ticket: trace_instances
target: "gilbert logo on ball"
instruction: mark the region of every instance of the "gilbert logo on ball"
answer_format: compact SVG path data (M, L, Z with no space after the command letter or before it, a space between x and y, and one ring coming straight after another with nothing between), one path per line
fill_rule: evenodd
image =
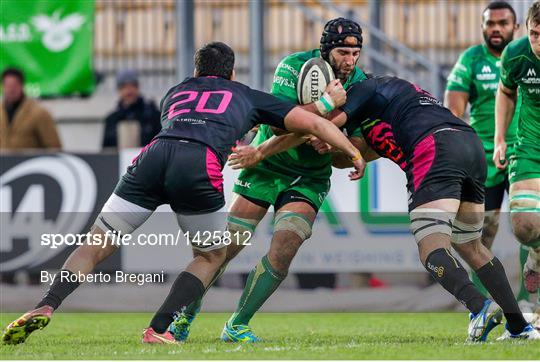
M60 52L68 48L72 43L74 39L72 32L78 30L85 21L85 17L77 13L70 14L62 19L61 20L59 11L55 11L51 17L44 14L38 15L32 18L32 23L38 31L43 32L42 42L43 46L52 52Z
M332 68L326 61L321 58L312 58L303 65L300 71L297 86L297 95L298 101L302 104L308 104L317 101L323 94L329 82L335 78Z

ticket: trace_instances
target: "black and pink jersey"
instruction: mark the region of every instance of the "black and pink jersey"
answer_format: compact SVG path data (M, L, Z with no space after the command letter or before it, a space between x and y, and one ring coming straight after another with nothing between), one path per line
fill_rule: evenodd
M175 138L195 141L206 145L216 152L223 166L236 141L240 139L252 128L258 124L262 123L284 129L284 119L295 105L277 98L269 94L252 89L240 83L217 77L197 77L188 78L168 91L161 103L161 119L162 129L156 138Z
M416 144L430 133L443 128L452 128L473 131L466 123L456 117L433 96L410 82L394 77L385 76L372 78L354 85L347 91L347 102L341 109L349 116L345 128L349 131L360 127L367 144L381 156L390 159L405 169Z

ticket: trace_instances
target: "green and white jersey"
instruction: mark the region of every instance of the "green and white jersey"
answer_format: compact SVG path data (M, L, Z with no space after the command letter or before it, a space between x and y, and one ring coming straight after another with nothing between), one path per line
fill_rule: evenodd
M292 175L321 179L326 179L330 177L332 170L332 159L331 155L320 155L310 145L301 145L297 147L275 155L268 158L260 164L263 167L268 167L279 172ZM299 104L297 97L297 85L299 73L304 63L310 59L316 57L320 57L320 51L316 49L309 51L296 53L286 57L278 65L275 72L271 92L272 94L283 99ZM261 125L256 137L253 142L254 145L259 145L274 135L270 127L266 125ZM352 84L366 79L365 75L360 68L356 66L344 85L345 90Z
M537 144L540 139L540 61L533 52L527 37L524 37L511 42L504 50L501 57L501 81L504 86L511 89L515 89L519 87L522 95L522 103L520 113L518 131L518 137L520 142Z
M486 45L483 44L470 47L461 54L448 77L446 89L450 91L466 92L469 96L469 102L471 106L470 113L470 123L487 148L492 149L489 145L493 145L494 141L495 127L495 99L500 77L500 68L501 62L499 58L490 53ZM516 109L515 116L508 130L506 139L507 143L516 143L519 109ZM517 104L519 108L520 99L518 99Z

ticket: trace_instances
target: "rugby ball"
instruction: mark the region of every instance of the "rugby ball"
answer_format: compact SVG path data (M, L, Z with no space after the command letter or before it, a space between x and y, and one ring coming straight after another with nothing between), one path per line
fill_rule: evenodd
M334 73L332 68L324 59L316 57L309 60L303 65L300 71L297 84L297 97L300 104L308 104L317 101L323 94L329 82L335 79Z

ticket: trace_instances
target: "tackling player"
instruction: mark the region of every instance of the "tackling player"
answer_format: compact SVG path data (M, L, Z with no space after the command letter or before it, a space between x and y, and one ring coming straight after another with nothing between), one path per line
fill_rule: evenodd
M332 156L319 154L309 145L301 145L268 158L255 167L241 172L233 190L237 195L228 216L228 230L242 233L246 231L253 232L270 207L275 206L274 230L269 251L250 273L236 311L226 323L221 338L225 341L254 342L258 340L248 325L253 316L278 287L286 276L291 262L302 243L310 237L314 220L330 188L330 177L332 170ZM299 73L305 62L315 57L321 57L331 65L339 82L332 82L323 97L325 104L321 100L301 107L320 114L328 113L336 106L332 100L334 92L367 78L356 64L362 47L362 31L359 25L353 21L341 18L328 21L324 28L319 49L292 54L283 59L276 68L271 93L283 99L298 103L297 86ZM201 305L200 300L186 309L174 322L170 329L178 340L186 340L189 328ZM253 144L259 145L270 139L281 143L282 149L287 149L288 141L294 138L286 135L275 138L276 134L284 133L269 126L261 125ZM227 253L227 261L233 258L242 248L237 245L229 245ZM234 155L231 164L235 164Z
M213 213L224 206L222 168L235 142L257 124L262 122L282 129L315 134L343 150L352 157L360 173L351 178L360 178L365 164L359 152L333 124L318 116L268 94L250 88L234 81L234 52L226 44L217 42L205 45L195 54L195 77L189 78L171 88L162 101L162 130L151 143L144 147L118 183L113 193L104 206L91 231L105 239L105 232L109 230L124 235L132 232L145 222L160 204L169 204L176 215L180 229L194 236L198 232L224 230L224 223ZM143 333L143 343L177 343L167 329L173 320L173 314L201 297L214 275L224 263L226 252L225 244L218 240L210 245L202 245L190 237L194 255L193 260L175 281L169 294ZM2 337L4 343L15 344L24 342L30 333L47 325L53 313L67 296L79 286L76 275L90 273L95 266L117 250L117 245L110 243L104 245L81 245L71 254L62 269L76 278L56 278L46 294L36 307L8 325Z
M406 172L411 230L417 242L421 262L434 279L470 310L471 316L468 332L468 341L484 341L491 330L502 321L503 311L507 321L507 331L501 338L540 339L540 333L525 321L511 290L502 263L480 242L484 215L484 183L486 176L486 163L482 144L472 128L455 116L431 95L420 88L404 80L394 77L381 77L369 79L355 85L348 91L346 104L332 115L332 123L351 129L361 126L365 142L359 149L365 153L368 147L394 162ZM471 266L495 302L482 295L470 280L461 263L451 255L450 246ZM280 151L278 146L273 151Z
M487 171L485 203L485 216L482 235L482 243L491 250L499 225L500 208L503 201L505 191L508 192L509 184L507 171L498 169L492 161L494 146L495 122L495 96L499 81L500 56L507 44L511 42L518 27L515 11L510 4L504 1L495 1L486 6L482 14L482 27L484 43L470 47L459 57L448 78L445 97L445 105L456 117L463 118L468 102L471 106L470 115L470 124L482 141L486 155L487 165ZM520 111L516 111L515 115L506 135L506 141L508 145L506 156L510 157L514 152L514 144L517 140L517 117ZM517 297L520 307L530 309L529 295L522 279ZM475 273L471 270L471 278L478 289L487 297L487 292ZM528 253L528 249L522 245L520 249L520 262L523 269Z
M537 292L540 285L540 122L540 1L535 1L529 9L526 23L528 35L512 42L508 45L502 54L501 63L501 77L496 98L496 114L495 149L493 160L497 167L502 170L509 167L511 217L514 234L521 244L529 248L529 254L524 270L524 279L527 290L531 293ZM515 108L518 87L522 95L522 102L518 125L518 140L515 151L508 165L507 158L508 154L506 138Z

